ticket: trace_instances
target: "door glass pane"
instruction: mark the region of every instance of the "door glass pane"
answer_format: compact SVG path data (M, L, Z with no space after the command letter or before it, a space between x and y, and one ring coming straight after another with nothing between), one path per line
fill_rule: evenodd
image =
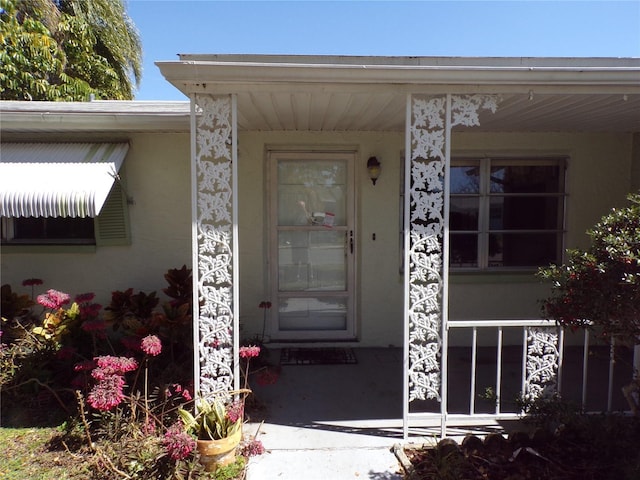
M345 330L347 327L347 299L342 297L301 298L291 297L281 297L279 304L279 328L284 331L291 330Z
M278 225L283 226L306 225L335 225L342 226L346 225L346 181L347 177L346 162L338 161L323 161L281 160L278 164Z
M279 231L278 238L279 291L307 291L311 290L334 291L345 291L346 284L345 232L332 230L307 230L303 231Z
M283 339L352 338L354 330L352 312L352 277L353 257L347 241L353 233L353 198L349 188L352 184L352 155L341 153L314 153L307 154L284 153L272 163L274 184L273 237L272 287L276 301L273 321L274 333Z

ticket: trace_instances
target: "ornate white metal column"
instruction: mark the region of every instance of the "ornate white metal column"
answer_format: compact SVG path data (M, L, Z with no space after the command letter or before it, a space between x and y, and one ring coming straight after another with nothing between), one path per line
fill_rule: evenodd
M192 226L194 294L193 299L194 325L194 371L195 391L205 396L215 392L232 390L238 387L238 337L237 226L237 153L236 100L234 95L213 96L209 95L193 95L191 101L192 188Z
M447 94L436 96L407 96L405 183L405 263L408 267L405 277L405 340L404 437L408 437L409 405L413 400L435 400L441 403L442 432L444 436L446 408L446 351L443 347L447 333L448 243L448 225L450 142L451 128L456 125L472 126L479 125L478 111L482 109L497 110L497 97L488 95L475 95L455 96Z

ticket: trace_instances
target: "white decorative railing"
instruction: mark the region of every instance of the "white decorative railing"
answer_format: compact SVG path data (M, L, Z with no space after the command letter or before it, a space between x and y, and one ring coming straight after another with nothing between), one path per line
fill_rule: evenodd
M556 326L555 322L543 320L479 320L477 321L449 321L447 326L451 329L468 329L472 330L471 355L471 381L469 397L470 403L469 415L475 414L477 352L478 336L478 329L493 329L497 330L496 347L496 356L495 397L496 401L495 414L501 415L503 351L504 346L503 339L504 328L522 328L522 350L521 391L523 401L530 402L542 397L552 397L560 392L564 338L563 331Z
M448 427L496 425L499 420L512 420L521 417L523 413L515 398L511 398L510 407L505 408L503 362L505 348L521 348L521 358L519 388L520 399L526 403L541 397L552 397L556 395L565 400L562 389L563 384L572 383L575 391L579 391L579 399L574 393L570 400L585 412L613 412L614 383L629 382L633 371L631 358L628 364L617 365L613 340L607 345L601 343L598 348L607 350L608 358L599 367L607 372L596 380L592 376L590 385L589 365L594 361L591 357L593 347L591 343L589 330L585 330L581 338L574 338L570 346L566 344L565 332L552 321L537 319L521 319L517 320L481 320L447 321L447 327L450 332L470 332L470 341L468 334L463 346L449 348L463 348L471 352L468 375L469 385L457 385L458 392L468 392L468 412L461 413L459 407L454 414L450 412L450 404L444 405L444 415L441 411L425 412L410 412L408 416L409 428L415 425L421 427L440 427L442 436L446 436ZM486 344L489 333L494 333L487 348L495 353L495 365L483 365L493 369L494 377L491 385L495 407L490 411L478 412L477 400L480 392L477 386L478 368L479 334ZM565 355L568 349L572 349L574 363L580 362L571 366L571 377L564 381L562 376L566 374ZM449 355L449 361L443 361L441 366L444 377L450 376L449 363L453 361ZM606 398L600 403L588 397L595 392ZM507 346L504 341L505 332L509 332L510 341ZM616 367L627 369L616 376ZM514 342L514 336L521 338L520 342ZM625 404L621 391L619 401ZM514 392L515 385L511 385L510 391ZM626 405L617 409L627 410ZM455 366L460 369L460 361Z

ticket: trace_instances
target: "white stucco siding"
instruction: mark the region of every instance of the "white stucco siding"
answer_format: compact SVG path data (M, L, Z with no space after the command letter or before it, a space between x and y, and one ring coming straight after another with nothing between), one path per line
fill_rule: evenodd
M42 278L45 283L40 287L43 291L50 288L64 291L73 295L90 291L95 292L99 303L106 306L110 300L112 291L130 288L147 292L156 290L159 297L165 298L161 291L167 284L162 275L169 269L191 264L190 248L191 234L189 139L188 133L130 134L130 147L121 172L128 194L134 202L129 208L132 242L127 246L102 246L89 253L52 253L44 247L34 247L39 253L8 253L6 248L2 253L2 283L10 283L16 291L21 291L21 281L27 278Z
M170 268L178 268L185 264L191 267L191 208L189 134L147 134L134 137L130 166L127 171L127 177L132 183L128 190L134 201L129 210L132 233L132 244L128 253L131 255L126 265L130 265L129 279L134 288L158 289L158 295L162 296L160 289L167 285L162 275ZM117 262L120 254L115 248L108 253L113 256L112 261Z
M591 134L584 136L583 140L572 149L573 160L568 171L568 184L567 245L570 249L576 247L585 248L589 243L585 231L591 228L614 206L621 206L625 204L627 194L632 191L632 134Z
M262 330L263 311L257 307L262 300L269 300L267 244L267 205L265 153L268 148L355 148L359 154L356 170L357 200L357 253L358 337L361 345L402 345L402 279L398 272L400 263L399 232L400 155L404 146L402 134L391 133L245 132L240 135L239 167L240 253L240 314L244 337L260 334ZM566 155L570 158L567 176L567 246L584 246L587 238L584 232L612 206L622 204L631 184L632 136L623 134L473 133L454 133L452 155ZM460 319L537 317L539 313L539 300L545 296L547 287L531 274L452 274L450 290L450 319ZM382 174L374 188L368 178L365 165L369 155L376 155L382 163Z
M267 184L265 162L267 149L298 148L302 150L345 149L358 151L355 168L356 202L356 223L357 233L355 250L358 266L356 285L357 295L357 326L359 339L362 345L402 345L402 285L399 273L399 211L400 153L405 142L402 133L242 132L239 138L239 182L240 312L244 337L262 333L263 311L257 307L262 300L269 300L267 244ZM382 173L376 185L372 185L366 170L366 162L370 155L376 155L382 164Z
M632 134L568 133L484 133L474 132L454 134L452 155L565 155L569 157L566 176L567 191L565 221L566 228L565 243L566 248L587 247L589 241L586 231L614 206L623 205L632 187L631 175L632 163ZM540 315L540 300L546 296L549 288L540 282L533 274L451 274L449 307L451 319L516 318L532 318Z
M261 333L263 312L257 305L268 299L267 203L265 153L269 147L340 148L354 149L359 153L356 165L357 291L358 337L362 346L402 345L403 283L399 274L400 254L399 244L400 156L404 146L403 133L239 132L239 194L240 302L239 309L243 338ZM167 269L190 264L191 252L190 162L188 133L138 133L130 135L130 148L123 169L127 190L134 202L129 208L132 242L129 246L98 247L94 253L1 253L2 283L11 283L19 292L22 279L33 277L45 279L42 289L54 288L74 294L95 290L100 303L107 304L112 290L131 288L148 292L155 289L162 298L161 290L166 285L163 276ZM504 133L466 132L454 133L452 155L476 154L481 155L560 154L569 156L567 176L567 246L585 246L588 240L584 232L614 205L622 205L632 186L632 177L637 170L637 146L631 134ZM450 319L536 317L539 313L539 301L547 290L532 275L452 274L450 290ZM366 173L366 160L373 154L382 162L382 173L376 185L372 185Z

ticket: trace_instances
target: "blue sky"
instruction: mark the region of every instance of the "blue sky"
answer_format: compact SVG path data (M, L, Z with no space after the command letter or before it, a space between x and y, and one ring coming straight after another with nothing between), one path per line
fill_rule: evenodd
M356 55L463 56L640 57L640 0L612 1L553 1L539 0L517 1L294 1L128 0L127 9L142 37L144 58L143 78L136 96L137 100L186 100L185 96L163 79L154 61L176 60L178 53L328 54Z

